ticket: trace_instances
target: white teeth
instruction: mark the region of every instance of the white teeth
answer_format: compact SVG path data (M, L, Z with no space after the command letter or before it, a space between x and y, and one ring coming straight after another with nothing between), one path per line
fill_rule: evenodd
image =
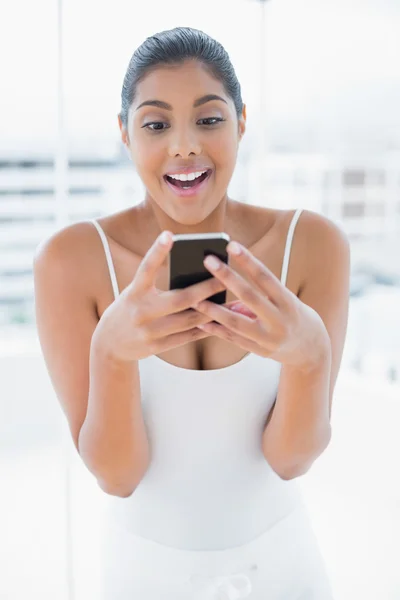
M170 178L181 181L192 181L207 172L205 169L204 171L187 174L180 174L168 175Z

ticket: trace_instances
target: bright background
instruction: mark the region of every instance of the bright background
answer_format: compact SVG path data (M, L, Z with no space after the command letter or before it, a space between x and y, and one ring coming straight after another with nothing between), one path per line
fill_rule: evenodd
M248 110L248 127L230 190L234 199L283 208L302 207L325 214L346 230L352 246L352 284L348 336L333 405L333 441L308 474L300 479L338 600L397 600L400 596L400 480L398 475L400 398L400 79L397 60L400 55L400 3L396 0L271 0L263 6L256 0L203 0L200 4L177 0L145 2L74 0L14 0L3 3L0 24L0 69L3 89L0 99L0 524L0 600L81 600L99 597L95 575L101 567L98 552L105 497L73 449L40 352L34 321L32 258L38 243L64 224L113 212L141 200L142 186L120 145L117 123L122 80L132 52L149 34L183 24L205 30L224 44L236 68Z

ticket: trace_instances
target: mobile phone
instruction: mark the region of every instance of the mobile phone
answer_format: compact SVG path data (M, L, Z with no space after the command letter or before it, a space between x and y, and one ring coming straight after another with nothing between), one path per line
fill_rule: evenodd
M177 234L173 236L174 243L169 254L169 281L170 289L181 289L210 278L214 276L206 268L203 263L206 256L212 254L216 256L222 261L228 264L228 255L226 248L230 240L229 235L223 232L218 232L214 233ZM207 300L220 304L226 303L226 290L224 290L211 296Z

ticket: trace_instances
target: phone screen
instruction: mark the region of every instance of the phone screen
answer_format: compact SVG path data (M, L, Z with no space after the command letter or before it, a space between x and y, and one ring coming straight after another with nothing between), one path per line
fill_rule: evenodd
M209 233L207 234L179 234L174 236L174 243L171 249L169 259L170 285L170 289L181 289L214 276L206 269L203 263L206 256L210 254L214 254L223 262L228 263L228 256L226 247L230 240L229 236L225 233ZM226 289L208 298L208 300L220 304L226 303Z

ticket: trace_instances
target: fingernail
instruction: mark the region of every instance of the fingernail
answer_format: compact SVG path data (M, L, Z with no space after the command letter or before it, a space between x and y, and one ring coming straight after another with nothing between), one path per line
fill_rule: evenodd
M159 240L162 245L168 245L168 244L170 240L170 235L168 231L165 231L160 235Z
M205 262L206 266L207 266L215 270L216 270L220 267L220 263L218 259L216 257L212 256L208 256L205 260Z
M234 255L240 255L242 252L241 246L236 242L232 241L234 242L230 242L229 247L229 251Z

